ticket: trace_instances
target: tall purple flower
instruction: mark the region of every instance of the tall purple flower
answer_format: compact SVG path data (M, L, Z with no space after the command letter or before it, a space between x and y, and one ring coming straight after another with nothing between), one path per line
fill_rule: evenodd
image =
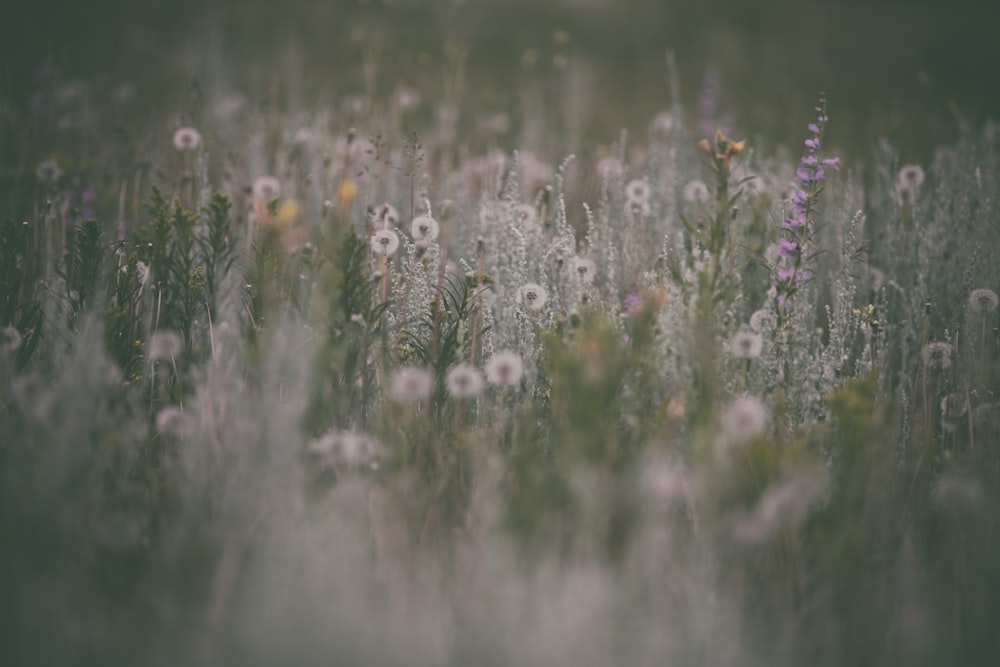
M783 234L778 243L779 260L775 273L779 310L789 307L790 301L800 284L811 277L811 272L804 267L812 255L811 246L813 239L813 216L828 170L839 170L839 157L823 157L821 152L823 131L828 119L825 100L822 96L816 110L819 114L816 122L807 126L811 136L804 141L806 150L796 171L793 190L788 201L788 214L781 226Z

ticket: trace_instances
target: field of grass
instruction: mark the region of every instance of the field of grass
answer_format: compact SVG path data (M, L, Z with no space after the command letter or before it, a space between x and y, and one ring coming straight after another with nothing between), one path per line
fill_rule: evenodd
M32 63L5 60L0 120L0 665L816 665L993 665L1000 657L1000 320L1000 126L988 119L994 101L933 69L902 55L897 70L923 84L862 103L866 87L820 57L780 82L759 83L746 69L801 54L793 45L770 52L768 22L736 8L713 29L704 16L640 1L617 13L601 3L330 3L288 8L222 3L142 10L107 0L102 27L61 5L46 39L32 40L45 22L25 8L25 33L5 41ZM797 27L827 21L814 44L834 44L849 15L830 8L795 18ZM671 44L650 36L668 14L706 28L691 38L670 24ZM901 25L930 36L930 4L915 3Z

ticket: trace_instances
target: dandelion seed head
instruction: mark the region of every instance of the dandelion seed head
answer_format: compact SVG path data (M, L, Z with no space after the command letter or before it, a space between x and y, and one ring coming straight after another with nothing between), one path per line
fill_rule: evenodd
M22 339L20 332L12 326L0 328L0 353L7 353L11 354L21 347Z
M925 179L923 168L916 164L903 165L898 174L898 184L915 190L919 189Z
M983 313L994 312L998 306L998 295L994 291L985 288L981 288L972 291L969 297L969 305L972 312L979 313Z
M753 313L750 318L749 323L751 330L760 334L773 331L777 324L777 319L774 313L769 310L761 309Z
M734 356L746 359L756 358L760 356L762 349L762 338L759 333L752 331L741 331L734 336L731 342L731 350Z
M400 241L399 236L395 231L388 229L383 229L374 233L371 238L371 245L373 254L386 257L394 255L399 247Z
M534 207L528 204L518 204L513 209L513 218L523 230L528 230L535 229L538 225L538 213Z
M179 335L172 331L164 331L155 331L149 339L147 355L150 361L173 360L179 356L182 350L182 341Z
M668 134L675 128L675 123L673 115L668 111L661 111L655 115L652 121L652 127L654 130L663 134Z
M436 239L439 233L439 226L438 222L429 216L422 215L414 218L411 224L411 234L414 239L419 241L421 240L432 241Z
M252 194L253 198L260 201L269 202L279 197L281 193L281 184L278 179L272 176L260 176L255 179L252 186Z
M503 350L496 353L486 362L485 369L487 380L490 384L504 386L516 386L520 384L524 370L523 362L519 354L510 350Z
M36 177L42 182L50 185L56 183L60 178L62 174L62 170L55 160L46 160L39 164L36 169Z
M953 349L951 345L945 342L931 342L924 346L922 353L922 358L925 365L929 370L945 370L951 367L952 363L952 355Z
M648 201L651 191L649 184L644 179L633 179L626 184L625 189L626 199L635 202L643 202Z
M688 182L683 189L683 196L685 200L691 203L704 203L708 201L710 197L710 193L708 188L704 182L698 179L695 179Z
M172 142L175 149L182 152L195 150L201 145L202 137L199 131L192 127L181 127L174 132Z
M348 430L330 430L308 444L307 451L318 460L323 468L332 468L340 466L356 467L370 463L377 456L380 445L375 439L364 433Z
M379 205L374 209L373 222L375 229L394 229L398 226L400 219L398 210L393 206L387 202Z
M644 218L650 216L652 213L652 207L650 203L647 199L627 199L625 205L626 213L636 218Z
M525 283L519 291L519 295L522 302L531 310L537 311L543 308L547 300L547 293L543 287L536 283Z
M767 425L769 418L768 410L760 399L752 396L747 396L736 399L728 406L721 416L720 422L722 434L729 442L740 445L748 443L763 433Z
M916 189L909 185L902 183L897 183L896 188L896 196L897 204L901 207L908 207L914 205L916 198Z
M425 368L417 366L406 366L398 369L391 378L389 390L389 399L399 403L415 403L429 399L433 388L434 379L430 371Z
M452 368L448 373L446 377L446 388L450 395L459 399L475 397L481 392L484 384L482 376L478 369L467 363L462 363Z
M574 257L570 264L572 272L581 283L588 284L593 283L596 276L596 264L591 260L586 258Z

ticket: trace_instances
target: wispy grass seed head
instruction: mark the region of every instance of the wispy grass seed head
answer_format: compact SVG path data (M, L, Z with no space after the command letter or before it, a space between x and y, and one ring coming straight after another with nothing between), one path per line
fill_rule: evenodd
M997 308L1000 301L996 292L985 288L981 288L972 291L968 301L970 309L975 313L985 313L994 312Z

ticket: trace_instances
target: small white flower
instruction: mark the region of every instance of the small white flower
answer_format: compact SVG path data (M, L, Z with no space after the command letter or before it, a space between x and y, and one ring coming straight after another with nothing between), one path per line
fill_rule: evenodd
M411 235L416 240L423 240L432 241L436 239L439 233L439 226L438 222L429 216L422 215L414 218L411 224Z
M902 186L910 188L914 190L919 189L925 179L924 171L919 165L913 164L909 164L903 166L900 170L898 176L898 184Z
M386 202L374 208L373 217L373 225L375 229L394 229L399 225L400 218L397 208Z
M760 399L750 396L745 396L737 399L731 403L721 416L721 425L722 433L728 441L737 444L747 444L765 431L769 417L767 409Z
M36 175L39 180L47 184L52 184L58 181L62 174L62 170L56 161L52 160L46 160L39 164L36 169Z
M998 295L993 291L985 288L981 288L972 291L969 298L969 306L972 311L978 313L994 312L998 306Z
M395 231L384 229L372 234L371 241L372 252L376 255L387 256L392 256L397 251L400 242L398 234Z
M469 364L463 363L452 368L448 373L446 377L446 388L451 395L456 398L472 398L478 395L482 391L483 385L483 379L481 374L476 368Z
M734 336L731 342L731 349L734 356L747 359L759 357L762 350L762 338L758 333L751 331L741 331Z
M641 179L635 179L626 184L625 189L626 199L632 202L647 202L651 193L650 187L646 181Z
M509 350L503 350L494 354L487 362L484 369L489 383L495 385L516 386L520 384L524 369L523 362L520 356L516 352Z
M181 127L174 132L172 142L175 149L179 151L194 151L199 147L202 141L202 137L199 131L192 127Z
M391 379L389 390L389 396L391 400L401 403L415 403L429 398L433 389L434 378L430 371L425 368L416 366L406 366L398 369Z
M252 187L252 195L254 199L266 202L269 202L279 197L281 193L281 185L279 180L272 176L260 176L254 180Z
M593 261L586 258L574 257L571 263L571 270L573 274L581 283L588 284L593 283L596 276L596 267Z
M536 283L525 283L519 291L519 295L522 302L531 310L537 311L541 309L547 301L547 294L544 288Z
M155 331L150 338L147 355L150 361L167 360L172 360L179 356L182 350L182 341L179 335L172 331Z
M519 204L514 207L512 212L514 220L518 223L523 230L529 230L538 227L538 213L534 207L528 204Z
M708 188L704 182L698 179L695 179L688 182L683 189L683 196L685 200L691 203L704 203L708 201L710 197L710 193Z

